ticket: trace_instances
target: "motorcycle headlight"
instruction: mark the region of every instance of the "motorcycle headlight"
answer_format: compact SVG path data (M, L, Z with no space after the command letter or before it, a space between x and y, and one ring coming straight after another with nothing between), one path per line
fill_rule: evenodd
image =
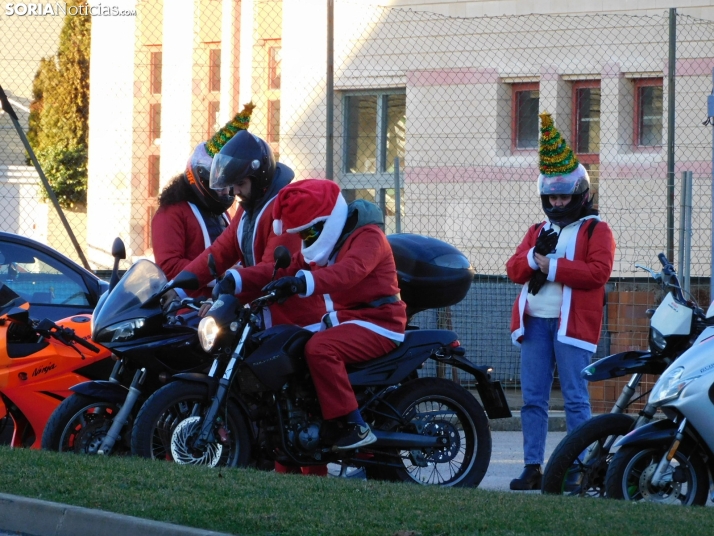
M654 352L661 352L665 349L667 342L664 336L656 328L651 328L650 333L650 349Z
M678 398L686 386L699 376L682 379L685 368L681 366L665 371L653 388L648 401L655 406L660 406Z
M221 330L217 323L213 317L208 316L203 318L200 322L198 328L198 333L200 344L205 352L210 352L215 344Z
M97 342L103 343L116 342L123 342L133 339L136 335L144 326L147 321L143 318L127 320L109 326L101 330L94 339Z

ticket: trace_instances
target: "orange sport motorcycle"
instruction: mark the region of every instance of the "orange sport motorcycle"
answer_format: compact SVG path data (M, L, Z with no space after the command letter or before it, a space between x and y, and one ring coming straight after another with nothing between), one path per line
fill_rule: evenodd
M48 319L38 321L31 319L28 304L6 285L0 283L0 401L0 421L5 427L14 426L10 443L14 447L40 448L43 429L49 417L62 400L72 394L70 387L82 381L109 377L114 363L109 350L88 340L91 333L91 315L81 314L54 322Z

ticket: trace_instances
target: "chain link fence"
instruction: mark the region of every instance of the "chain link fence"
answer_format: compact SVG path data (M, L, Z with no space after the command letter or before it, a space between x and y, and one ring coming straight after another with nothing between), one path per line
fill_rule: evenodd
M150 224L161 188L182 171L190 153L250 101L255 104L250 130L270 143L278 159L295 170L297 178L320 177L337 180L348 199L367 198L383 207L388 232L420 233L444 240L461 249L478 273L468 297L454 308L419 313L416 324L454 329L474 362L493 366L495 378L516 389L519 382L519 356L509 337L510 309L520 289L505 278L505 264L529 226L544 219L536 186L538 163L538 113L547 111L589 172L601 217L613 228L617 243L615 268L608 289L603 336L596 356L647 346L647 322L644 312L662 297L635 262L658 268L657 254L664 251L676 261L680 255L680 179L684 171L692 171L693 187L688 270L693 295L702 305L710 302L712 133L704 124L714 62L714 22L666 11L654 16L599 14L583 16L551 15L457 18L413 10L376 7L350 1L325 1L225 0L116 0L116 13L22 15L17 11L0 15L0 81L24 126L31 127L31 111L46 114L51 99L52 83L45 86L43 99L38 100L37 88L42 58L48 58L63 75L62 43L70 17L91 16L89 100L86 116L88 157L86 202L76 202L65 212L93 270L110 267L109 249L115 235L124 238L132 260L152 255ZM0 229L37 238L76 259L77 255L53 208L42 200L41 185L5 113L0 116ZM607 386L612 393L592 394L608 401L618 386Z

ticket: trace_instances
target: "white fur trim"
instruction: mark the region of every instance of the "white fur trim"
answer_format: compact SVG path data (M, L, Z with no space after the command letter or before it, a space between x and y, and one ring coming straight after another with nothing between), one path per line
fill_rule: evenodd
M338 240L342 232L347 219L348 207L344 198L340 192L337 198L335 205L329 217L325 220L325 224L319 237L313 244L308 247L304 247L304 241L301 247L301 251L304 258L308 263L315 263L320 266L326 266L329 256ZM291 229L287 232L294 232ZM319 221L324 218L318 218ZM306 226L299 229L307 228Z
M242 292L242 279L238 270L232 268L228 270L227 269L226 274L230 273L233 277L235 282L236 289L234 294L238 294Z
M303 276L306 282L306 290L305 294L300 294L301 297L306 297L310 296L314 293L315 287L314 279L310 271L303 270L299 270L296 274L296 276Z
M273 231L277 236L281 235L283 231L282 224L282 220L273 220Z
M201 229L204 240L204 247L207 248L211 245L211 243L207 228L202 216L198 208L192 203L188 202L188 204L197 220Z
M294 234L306 229L307 229L317 223L322 221L326 221L330 216L320 216L315 218L306 224L305 225L285 230L288 233Z

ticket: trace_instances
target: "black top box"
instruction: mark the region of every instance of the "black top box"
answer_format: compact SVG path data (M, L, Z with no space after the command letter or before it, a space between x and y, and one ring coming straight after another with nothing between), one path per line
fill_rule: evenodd
M468 259L455 247L443 241L430 237L416 234L400 233L386 236L392 248L396 265L401 297L406 304L408 317L426 309L446 307L457 304L467 295L473 281L475 272Z

